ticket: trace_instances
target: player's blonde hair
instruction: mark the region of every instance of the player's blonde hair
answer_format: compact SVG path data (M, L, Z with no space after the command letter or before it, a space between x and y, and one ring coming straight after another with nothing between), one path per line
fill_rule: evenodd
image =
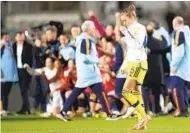
M121 15L125 15L131 18L132 17L134 17L136 20L136 8L133 4L131 5L127 8L124 9L121 13Z
M180 16L176 16L173 20L173 22L177 22L179 24L184 24L184 19Z

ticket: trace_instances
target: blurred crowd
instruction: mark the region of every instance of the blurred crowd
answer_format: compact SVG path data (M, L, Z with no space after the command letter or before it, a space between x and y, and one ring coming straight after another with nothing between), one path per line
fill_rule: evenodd
M8 33L1 33L1 69L0 73L1 79L1 115L6 115L10 114L8 106L8 101L10 92L13 85L17 82L19 83L22 101L22 105L20 109L17 113L26 115L40 112L42 117L48 117L52 115L56 116L64 106L64 103L71 93L77 79L77 75L75 55L77 43L76 42L77 37L81 34L81 29L80 25L73 25L70 30L70 34L62 32L58 37L58 29L53 26L48 27L45 32L36 38L32 44L28 42L24 33L25 32L17 32L15 36L15 42L10 42ZM169 79L170 67L169 68L171 55L170 49L171 43L171 31L168 32L166 29L159 24L159 20L153 20L146 24L146 28L148 37L147 44L148 64L149 68L142 87L142 91L145 108L147 113L154 116L165 115L173 113L178 106L176 104L171 91L172 87ZM116 56L117 45L119 44L123 47L120 34L112 24L108 24L106 27L102 26L96 15L93 11L88 11L89 20L93 21L96 28L96 47L98 55L100 61L99 66L101 73L105 94L109 95L115 90L115 84L116 72L114 69L115 62L119 55ZM85 117L105 117L105 115L102 111L102 107L99 103L99 101L94 93L88 88L86 88L85 92L79 95L67 113L68 113L70 117L74 117L78 115ZM114 113L119 114L126 112L127 108L123 105L121 101L116 98L117 110L112 110ZM185 85L189 92L190 87L190 83L186 82ZM189 100L187 96L186 101L188 107ZM116 18L120 15L116 12L115 16ZM137 116L134 111L131 116ZM29 102L29 97L31 97L33 101Z

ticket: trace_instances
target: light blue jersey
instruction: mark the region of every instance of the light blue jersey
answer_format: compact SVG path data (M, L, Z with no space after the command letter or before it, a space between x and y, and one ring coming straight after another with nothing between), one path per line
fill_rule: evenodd
M59 48L59 51L64 60L66 60L66 61L70 59L74 60L75 58L75 52L73 48L71 47L69 43L64 46Z
M164 46L165 48L171 45L170 38L168 31L163 27L159 27L161 28L157 29L157 32L161 34L160 35L162 36L163 43L164 41Z
M98 58L94 39L85 33L81 33L80 36L77 37L76 44L77 45L76 50L76 62L77 74L77 78L76 87L81 88L87 87L94 84L102 82L100 71L98 67L99 62L99 58Z
M170 66L176 69L177 70L175 74L170 76L177 76L181 78L186 81L190 81L190 30L188 26L184 26L177 30L178 31L173 31L172 36L172 58Z
M12 44L11 44L8 42L6 42L0 41L0 44L2 48L1 47L1 53L2 51L1 55L0 60L1 64L0 67L0 71L1 71L3 75L0 79L0 82L17 82L18 80L18 75L17 70L16 59L15 61L12 48ZM3 49L4 49L3 52L2 49Z

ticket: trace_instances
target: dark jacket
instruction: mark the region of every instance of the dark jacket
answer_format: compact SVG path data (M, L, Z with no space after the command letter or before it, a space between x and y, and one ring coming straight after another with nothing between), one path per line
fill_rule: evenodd
M24 40L22 55L22 64L24 65L26 62L31 68L32 64L32 57L33 59L32 52L32 48L33 48L31 44L30 44L25 41ZM13 51L16 62L17 62L17 46L16 41L13 45Z
M159 85L163 84L164 79L163 81L164 76L162 60L162 55L155 55L149 54L148 57L147 62L148 60L148 70L144 81L144 85L150 87L154 87L155 85ZM147 43L147 47L151 50L157 49L161 49L163 48L163 44L158 40L157 40L152 37L148 37Z
M45 61L47 57L46 52L45 54L45 49L43 48L38 47L34 46L33 49L33 67L36 68L41 68L45 66Z

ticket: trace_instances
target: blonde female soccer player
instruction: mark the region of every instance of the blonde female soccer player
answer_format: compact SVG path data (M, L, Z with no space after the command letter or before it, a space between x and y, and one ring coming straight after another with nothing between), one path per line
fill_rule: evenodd
M146 128L146 126L148 119L144 109L143 100L141 94L141 86L142 84L148 68L147 62L146 45L147 36L146 35L146 31L145 27L141 24L137 22L136 13L136 9L134 5L130 5L130 6L122 11L121 16L121 22L122 20L124 26L120 26L120 30L124 35L125 36L123 40L127 45L127 56L126 54L127 60L127 70L128 76L125 83L122 95L136 110L140 117L141 117L139 123L132 127L131 129L136 130L142 130Z

